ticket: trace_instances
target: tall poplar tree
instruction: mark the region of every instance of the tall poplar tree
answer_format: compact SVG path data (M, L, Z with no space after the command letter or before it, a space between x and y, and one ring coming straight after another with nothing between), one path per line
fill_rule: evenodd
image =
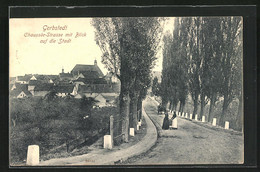
M221 58L222 72L221 70L222 76L222 86L220 92L223 97L224 98L223 103L222 113L220 117L220 124L223 125L224 121L224 117L226 116L228 107L232 100L236 97L238 88L242 88L238 85L243 85L241 84L237 84L242 82L241 70L241 56L238 51L242 48L238 48L241 41L239 37L242 33L242 17L233 16L231 17L223 17L223 21L221 26L222 28L223 43L222 46L223 46Z
M123 120L121 125L124 141L128 142L129 126L129 122L134 126L136 122L138 95L140 91L140 85L143 85L142 80L148 77L151 68L155 59L155 57L160 40L160 35L162 32L163 22L162 18L149 17L145 18L128 17L130 18L94 18L92 23L95 29L95 34L96 42L99 46L102 52L102 62L108 70L118 76L121 83L121 90L119 99L120 103L120 116ZM131 113L131 121L129 121L130 102L132 100Z

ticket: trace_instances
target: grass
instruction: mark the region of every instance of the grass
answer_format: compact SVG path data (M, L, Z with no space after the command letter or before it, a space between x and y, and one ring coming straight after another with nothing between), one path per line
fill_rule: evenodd
M109 129L109 115L118 113L118 108L114 107L108 107L93 109L91 109L91 116L86 119L82 119L84 116L89 115L90 110L86 108L86 102L82 102L79 100L69 99L71 100L59 99L52 101L48 101L40 99L33 99L20 100L16 99L10 101L10 118L15 120L17 122L10 124L10 164L13 165L21 164L25 163L27 154L27 147L30 145L35 144L40 146L40 155L42 160L47 160L47 159L73 156L88 153L90 150L86 147L92 144ZM69 150L67 153L67 147L65 143L67 139L71 142Z

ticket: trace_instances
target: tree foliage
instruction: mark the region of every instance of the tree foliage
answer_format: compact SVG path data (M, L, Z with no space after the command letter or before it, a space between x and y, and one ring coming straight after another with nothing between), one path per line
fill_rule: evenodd
M121 82L120 103L120 114L122 119L122 132L124 136L124 141L128 141L129 117L129 111L130 101L132 101L130 110L131 112L131 117L130 125L135 126L136 121L138 96L141 90L146 88L150 83L150 73L155 61L158 47L160 40L160 36L162 32L162 23L163 19L151 17L128 17L124 18L95 18L91 21L95 29L95 36L96 42L99 46L102 52L102 62L108 70L118 76Z
M92 106L95 102L91 100L86 100L59 98L53 100L34 97L33 98L23 99L10 99L10 157L11 163L22 162L26 157L27 146L35 144L40 146L41 157L49 153L50 149L65 144L67 148L66 152L73 150L76 146L89 139L93 139L93 134L98 133L107 132L109 128L108 120L110 115L113 114L118 113L116 108L112 107L99 109L93 109ZM73 143L76 139L77 143Z
M199 119L204 113L204 108L207 103L210 102L209 116L208 120L212 120L212 112L216 102L219 98L223 98L223 106L221 115L219 117L221 126L223 124L223 120L227 113L227 109L230 103L236 98L242 102L242 38L242 21L241 17L184 17L180 18L176 17L174 23L174 29L172 33L166 33L164 41L163 64L161 93L163 104L166 104L170 102L170 108L176 106L176 100L180 102L180 107L179 111L182 111L182 106L189 93L193 101L193 115L197 114L199 104L200 106L200 110ZM241 108L237 111L240 112Z
M186 25L181 25L181 18L175 18L174 27L175 29L172 34L168 32L164 38L163 61L162 81L161 86L161 92L162 102L163 106L166 106L167 102L170 102L170 109L176 108L178 101L181 105L179 111L183 111L183 109L188 92L188 86L187 82L188 78L187 48L187 40L183 38L187 35L187 30Z
M152 91L153 95L158 96L159 96L160 88L160 84L158 83L158 79L156 76L153 80L152 85Z

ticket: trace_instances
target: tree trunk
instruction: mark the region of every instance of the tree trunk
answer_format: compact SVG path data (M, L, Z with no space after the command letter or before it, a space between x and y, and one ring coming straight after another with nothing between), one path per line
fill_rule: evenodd
M205 96L202 92L201 97L201 105L200 109L201 108L200 114L201 118L204 114L205 102Z
M193 118L195 118L196 113L197 115L198 103L198 95L199 94L195 93L195 96L193 100L194 104L193 114ZM201 116L198 116L198 119L201 119Z
M129 107L130 105L129 110L129 127L132 128L133 128L134 124L133 123L133 103L134 103L131 99L130 97L130 103Z
M138 98L138 103L137 108L139 112L138 118L138 122L142 117L142 99L140 98Z
M166 110L166 108L168 101L164 99L162 99L162 108L163 106Z
M69 151L69 141L66 141L66 148L68 154Z
M16 125L16 120L12 119L13 125L14 128Z
M134 127L132 127L136 130L135 131L137 130L138 118L137 103L137 99L135 99L133 105L133 121Z
M209 123L212 119L213 107L215 106L216 96L214 92L210 98L210 105L208 119L208 121Z
M122 137L124 142L128 142L129 134L129 108L130 102L129 93L127 92L122 92L121 90L120 97L120 114L122 121L121 120L121 125L123 137Z
M178 102L177 99L173 105L174 105L174 106L172 110L177 111Z
M173 103L171 99L170 101L169 110L172 110L173 108Z
M133 96L130 101L130 116L129 121L130 119L129 123L130 121L130 127L135 129L136 132L137 126L137 121L138 123L137 114L137 103L138 101L136 96Z
M219 120L219 125L222 126L224 125L224 117L225 117L227 112L228 104L227 96L225 94L224 96L224 100L222 109L222 113Z
M172 106L170 110L173 111L176 109L176 105L172 104Z
M243 98L241 93L239 97L239 102L237 115L236 122L237 129L241 131L243 127L243 119L244 121L243 117L244 119L243 114Z
M184 112L185 102L186 101L181 101L181 105L182 103L181 108L181 112Z
M182 112L182 102L180 100L179 111L180 112Z
M171 108L171 109L169 110L176 111L176 108L177 104L173 99L171 105L172 103Z

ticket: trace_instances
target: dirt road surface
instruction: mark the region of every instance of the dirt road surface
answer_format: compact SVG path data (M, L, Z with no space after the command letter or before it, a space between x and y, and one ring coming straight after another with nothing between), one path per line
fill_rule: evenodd
M171 165L200 164L239 164L243 163L243 156L244 148L243 135L232 132L227 132L223 130L216 130L212 125L212 128L207 128L189 120L178 117L178 130L162 130L161 128L163 121L164 115L157 115L157 104L152 99L147 99L144 103L145 109L148 115L152 120L156 126L158 131L158 139L156 145L151 149L147 152L138 156L129 159L122 164L128 165L126 164L142 165L151 165L160 164Z

